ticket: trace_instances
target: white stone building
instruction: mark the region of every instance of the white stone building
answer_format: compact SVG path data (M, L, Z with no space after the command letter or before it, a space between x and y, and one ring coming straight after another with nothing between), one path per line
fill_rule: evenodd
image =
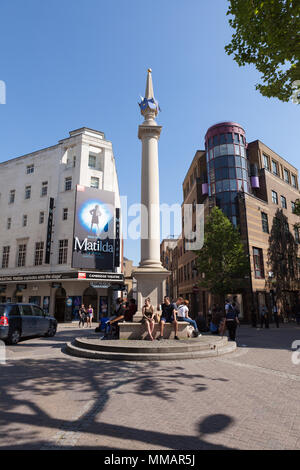
M85 127L71 132L69 137L59 141L56 145L16 158L0 163L0 301L34 302L49 310L61 321L71 320L80 302L93 305L97 319L100 310L104 313L107 304L109 307L119 285L124 284L120 268L114 268L109 272L84 272L72 268L73 232L76 184L115 192L115 207L120 207L118 180L112 146L103 133ZM50 264L45 264L50 198L54 198L54 206L50 256ZM95 287L89 286L92 281Z

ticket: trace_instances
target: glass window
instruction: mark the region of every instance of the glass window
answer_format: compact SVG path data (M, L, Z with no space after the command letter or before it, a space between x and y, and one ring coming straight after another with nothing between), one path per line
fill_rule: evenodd
M217 192L222 192L222 181L218 181L216 184L216 192L219 193Z
M272 170L273 174L278 175L278 165L276 161L272 160Z
M268 156L264 154L263 153L264 167L265 169L270 170L270 161Z
M248 194L249 190L249 186L247 181L244 181L243 185L244 183L244 192L247 192Z
M241 179L240 179L238 180L237 181L238 191L241 191L243 188L243 183Z
M235 147L235 155L240 155L241 154L240 150L240 146L238 145L233 146Z
M226 155L227 153L227 146L226 144L222 144L221 146L220 144L220 155Z
M209 146L209 148L211 148L213 143L212 138L209 138L208 142Z
M26 169L26 173L29 174L35 173L34 172L34 164L30 164L32 165L27 165Z
M234 154L234 145L232 144L227 144L228 155L229 154Z
M228 178L227 180L223 180L223 190L225 191L229 191L230 189L230 181Z
M33 314L35 316L39 316L39 317L43 316L43 310L37 306L35 305L32 306Z
M44 182L42 182L41 195L42 197L47 195L48 189L48 182L46 181Z
M43 263L44 244L44 243L45 242L37 242L35 245L35 255L34 264L35 266L42 265Z
M291 206L292 212L293 214L295 212L295 208L296 208L295 202L291 202Z
M289 171L285 169L284 170L284 181L287 183L291 182L290 181L289 175Z
M232 191L236 191L237 188L236 181L237 180L234 179L230 180L230 190Z
M210 150L209 153L209 158L212 159L213 159L213 150Z
M230 167L235 167L235 157L232 155L228 155L227 158L227 165Z
M13 219L9 218L7 220L7 229L9 230L11 227L11 220Z
M272 201L274 204L278 204L278 197L277 192L276 192L272 190Z
M299 227L295 226L294 227L295 240L298 245L300 243L299 232Z
M22 314L22 315L27 316L32 316L32 309L30 305L23 305L21 306Z
M97 156L93 155L90 154L89 156L89 160L88 164L89 168L96 168L96 157Z
M292 174L291 176L291 180L292 186L296 188L297 187L296 176Z
M18 247L17 263L17 267L21 267L25 266L26 256L26 244L20 244Z
M269 233L268 216L266 213L262 212L261 215L262 224L262 228L263 232L268 233Z
M236 155L235 160L236 167L241 167L241 157L237 156Z
M213 139L213 145L215 146L219 144L219 136L214 136Z
M39 215L39 223L42 224L44 223L44 213L42 210Z
M91 185L90 183L91 188L99 189L99 178L95 177L91 177Z
M67 220L68 218L68 208L64 208L63 211L63 218L62 216L63 220Z
M225 144L226 142L226 138L225 134L222 134L218 137L220 137L220 144Z
M248 176L247 171L246 170L242 170L243 178L245 180L247 180Z
M236 172L235 168L229 168L229 178L232 179L236 178Z
M242 169L240 168L236 168L236 174L238 179L242 179Z
M3 269L8 268L9 264L9 258L10 250L10 246L5 246L3 247L2 260L2 267Z
M215 158L219 156L220 156L220 148L221 147L218 146L214 147L214 156Z
M28 199L26 200L30 199L31 195L31 186L26 186L25 189L25 199Z
M237 217L236 216L232 216L231 219L233 225L236 226L237 226Z
M233 140L232 133L227 133L226 136L227 143L232 144L233 142Z
M9 196L9 203L12 204L14 203L15 199L15 190L11 190Z
M286 199L282 194L281 197L281 202L282 208L286 208L285 209L287 208L287 204Z
M72 177L69 177L65 178L65 191L68 191L72 189Z
M27 225L27 219L28 221L27 215L23 215L23 218L22 223L23 227L26 227Z
M59 240L59 249L58 264L66 264L67 262L68 244L68 239L64 239L66 240Z
M242 157L246 158L246 151L244 147L242 146L241 145L240 149Z
M263 256L262 249L253 247L253 256L254 268L255 278L256 278L260 279L264 277Z
M247 169L247 160L245 158L241 158L241 160L242 168Z
M239 143L239 134L235 133L234 134L234 141L235 143Z

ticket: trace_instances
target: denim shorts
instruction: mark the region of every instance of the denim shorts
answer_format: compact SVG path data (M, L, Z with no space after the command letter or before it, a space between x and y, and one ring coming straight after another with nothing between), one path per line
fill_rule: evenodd
M174 317L173 315L170 317L161 317L160 322L171 323L175 322L174 321Z

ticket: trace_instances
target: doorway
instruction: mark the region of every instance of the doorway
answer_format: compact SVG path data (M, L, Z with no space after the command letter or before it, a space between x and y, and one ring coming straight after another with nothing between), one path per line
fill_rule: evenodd
M84 291L83 296L83 303L87 309L89 305L92 305L92 307L94 311L94 321L97 321L98 319L98 310L97 306L98 300L97 291L93 287L89 287Z
M56 290L55 297L55 318L56 318L58 322L63 322L65 321L66 301L66 292L64 288L59 288Z

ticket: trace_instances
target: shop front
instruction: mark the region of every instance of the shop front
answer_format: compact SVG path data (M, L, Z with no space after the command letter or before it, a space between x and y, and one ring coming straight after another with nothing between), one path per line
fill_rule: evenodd
M82 303L87 308L91 305L94 310L94 321L98 321L102 317L110 314L115 299L121 294L124 289L124 274L107 272L91 272L73 271L66 273L56 273L35 275L13 276L4 276L0 277L0 302L29 302L41 306L46 312L54 315L59 322L68 322L78 319L78 312Z

